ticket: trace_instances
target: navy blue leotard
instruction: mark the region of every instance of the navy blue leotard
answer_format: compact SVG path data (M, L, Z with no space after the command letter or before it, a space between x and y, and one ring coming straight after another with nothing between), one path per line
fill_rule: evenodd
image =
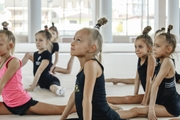
M164 78L161 83L159 87L156 101L156 104L163 105L169 113L176 117L180 115L180 95L177 93L176 88L176 82L174 78L174 76L171 78ZM158 64L157 68L156 69L155 74L158 74L159 70L160 70L161 64Z
M105 83L104 76L103 72L102 75L96 79L96 80L93 93L92 102L92 120L121 120L120 116L113 110L110 108L106 100ZM82 105L83 95L84 85L85 79L84 70L83 70L79 72L76 77L77 77L76 81L75 92L75 101L77 112L79 119L79 120L83 120L83 110ZM95 59L93 59L97 61L102 68L102 72L103 70L103 66Z

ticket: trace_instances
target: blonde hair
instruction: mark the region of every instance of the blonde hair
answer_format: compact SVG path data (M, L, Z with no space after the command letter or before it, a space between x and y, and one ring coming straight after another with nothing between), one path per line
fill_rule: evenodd
M100 27L108 22L108 20L104 17L100 19L99 19L97 23L94 28L95 29L89 28L82 28L84 29L90 32L88 32L89 36L89 40L92 42L96 42L97 44L97 48L94 54L95 56L98 60L99 61L101 62L102 56L102 48L103 40L102 36L99 31Z
M170 46L172 46L173 49L172 49L171 53L174 53L175 52L176 44L177 44L176 40L176 36L175 35L170 33L170 32L173 28L173 25L169 25L167 31L167 32L162 33L157 36L164 36L167 44Z
M7 41L8 43L12 42L13 44L13 48L10 49L10 54L13 55L14 54L15 46L15 38L14 34L10 31L9 31L7 27L9 24L9 22L8 24L5 20L2 24L3 28L3 30L0 30L0 34L3 34L7 36Z

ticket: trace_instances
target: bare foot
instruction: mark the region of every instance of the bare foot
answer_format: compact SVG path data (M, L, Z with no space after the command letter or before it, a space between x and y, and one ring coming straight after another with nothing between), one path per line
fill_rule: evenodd
M111 82L115 85L117 85L118 81L116 79L110 78L111 79L106 79L105 82Z
M117 110L123 110L122 107L118 106L119 105L114 105L110 103L108 103L111 108L112 109L116 111Z

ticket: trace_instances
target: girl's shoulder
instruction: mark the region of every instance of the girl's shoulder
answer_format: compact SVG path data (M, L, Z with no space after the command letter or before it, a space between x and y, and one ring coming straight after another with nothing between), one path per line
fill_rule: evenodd
M174 64L174 59L167 57L163 59L162 64L164 63L165 64Z
M17 57L11 56L6 62L6 66L11 65L15 66L19 66L21 63L21 62Z
M99 66L103 69L102 70L104 69L102 65L99 61L95 59L91 59L91 60L86 61L84 65L84 68L88 68L86 67L90 68L90 67L94 69L96 69L98 65Z
M51 43L54 45L59 45L59 43L55 41Z
M156 63L156 58L151 54L147 56L149 57L148 58L147 57L148 61Z
M8 60L7 61L7 62L14 61L15 62L19 62L20 61L17 57L11 56L10 56Z

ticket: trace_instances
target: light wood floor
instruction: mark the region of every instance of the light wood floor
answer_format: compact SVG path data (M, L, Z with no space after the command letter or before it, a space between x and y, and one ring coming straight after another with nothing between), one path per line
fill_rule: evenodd
M60 79L62 86L66 87L67 89L65 97L59 97L47 90L43 89L41 89L38 87L33 91L35 92L30 92L33 98L39 101L45 102L53 104L61 105L65 105L66 104L71 93L73 91L76 77L76 72L72 72L72 73L68 75L60 74L56 74L56 76ZM111 83L106 83L106 90L107 96L111 96L118 95L122 96L125 95L132 95L133 93L133 85L128 85L120 84L114 85ZM57 120L62 116L58 115L52 115L48 116L38 115L26 115L22 116L12 115L0 115L0 120ZM31 83L33 79L33 75L32 72L30 72L32 69L32 64L30 64L23 68L22 67L23 78L23 82L24 88L27 88ZM140 105L134 104L131 104L127 105L119 105L124 109L129 109L135 106L142 106ZM147 118L135 118L131 120L147 120ZM69 115L69 118L78 116L76 114L76 113ZM171 118L169 118L158 118L158 120L167 120ZM178 92L180 93L180 84L178 84L177 87ZM118 68L114 68L113 71L118 71ZM143 93L141 87L140 92L141 93ZM1 100L2 100L1 96L0 99ZM77 71L79 70L74 70ZM110 76L112 75L107 75ZM108 69L107 67L106 69Z

